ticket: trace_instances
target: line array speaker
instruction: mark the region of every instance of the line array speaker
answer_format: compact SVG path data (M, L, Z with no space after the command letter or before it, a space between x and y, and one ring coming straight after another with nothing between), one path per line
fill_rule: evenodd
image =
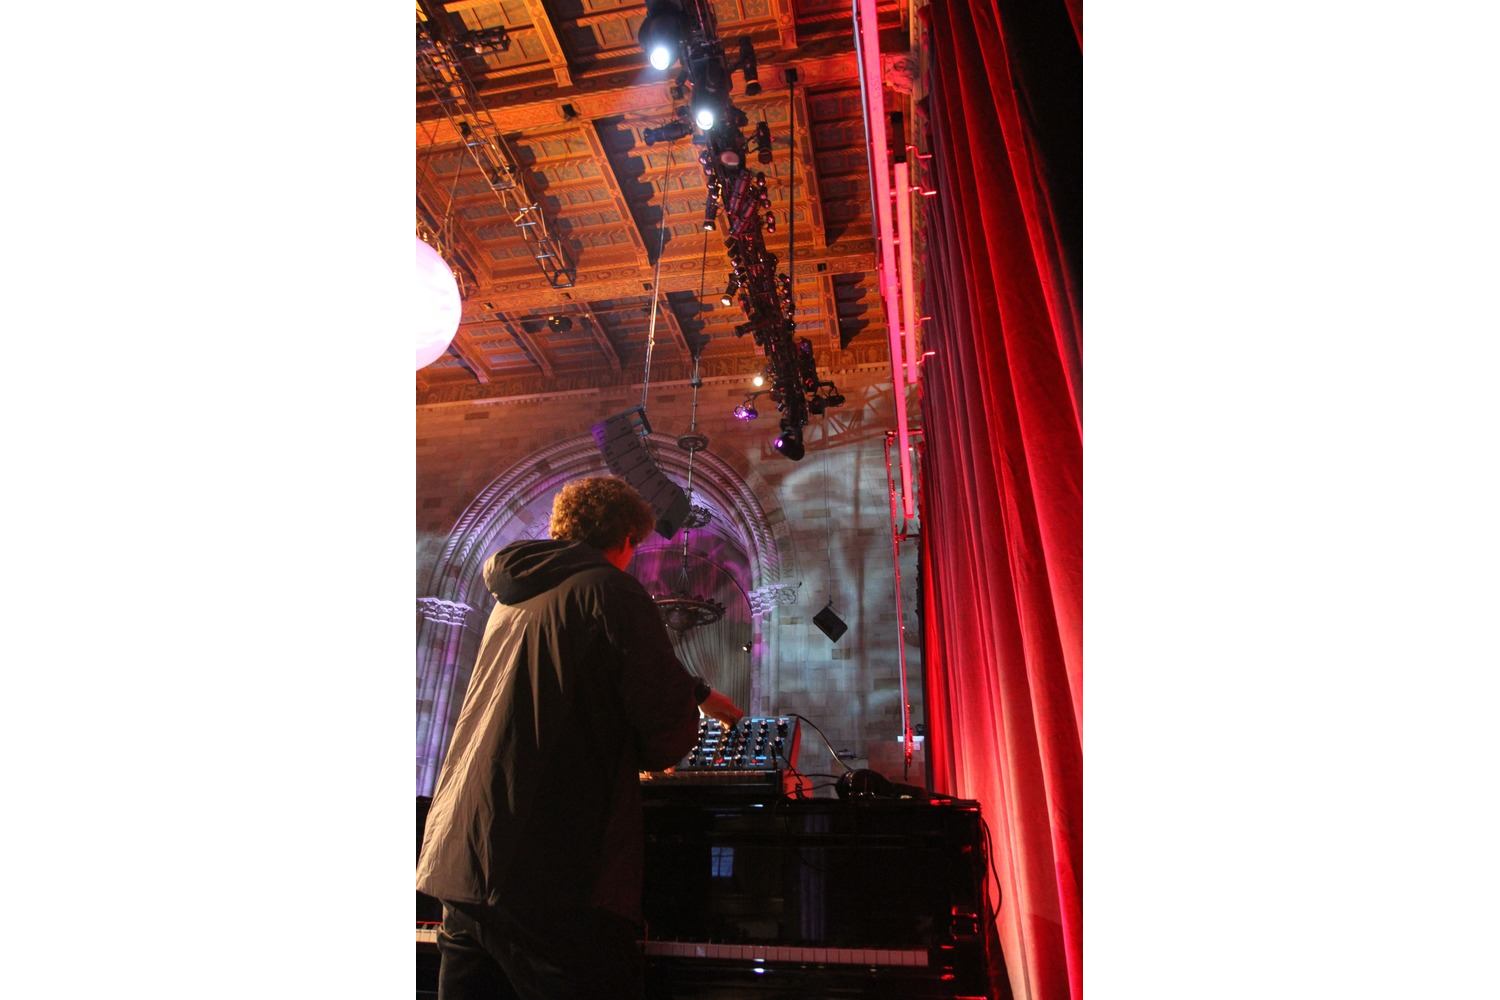
M632 485L651 506L657 515L656 531L663 537L671 539L688 517L691 507L689 499L681 487L661 472L642 441L641 432L649 434L651 429L643 408L637 407L593 425L591 431L610 471Z

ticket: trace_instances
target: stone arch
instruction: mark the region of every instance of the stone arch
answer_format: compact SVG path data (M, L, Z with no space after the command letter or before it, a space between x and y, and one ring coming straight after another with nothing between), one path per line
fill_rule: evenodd
M547 524L535 506L571 479L609 472L592 435L580 435L537 450L496 476L473 500L456 521L428 577L424 595L418 598L417 673L417 795L431 795L492 602L483 582L483 566L491 554L517 538L546 536ZM694 504L707 508L713 517L708 526L694 531L717 534L745 558L736 560L749 579L736 580L749 605L745 622L782 602L784 551L789 551L785 520L774 491L752 473L750 483L713 451L703 448L693 457L692 486ZM669 436L652 433L644 441L660 470L681 485L687 481L689 455ZM752 663L741 697L761 702ZM657 538L653 548L663 550L669 542Z
M540 497L581 476L603 474L608 471L592 435L568 439L535 452L510 467L481 491L456 522L429 578L426 597L462 604L485 596L481 577L484 560L505 542L521 536L513 530L516 518ZM718 529L736 540L750 558L751 578L745 582L749 593L781 581L783 535L772 528L786 523L773 492L761 482L756 489L725 461L704 448L692 459L694 501L710 509ZM646 436L646 443L660 469L681 484L686 481L689 455L666 435L655 433Z

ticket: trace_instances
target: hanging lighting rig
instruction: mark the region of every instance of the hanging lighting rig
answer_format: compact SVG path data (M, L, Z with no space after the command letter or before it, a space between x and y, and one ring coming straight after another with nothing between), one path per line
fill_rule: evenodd
M470 153L490 189L502 205L553 288L571 288L577 271L525 168L510 149L480 97L479 93L463 62L476 54L509 47L510 41L502 28L460 33L452 28L441 6L432 0L418 0L416 59L418 73Z
M743 131L751 123L731 99L733 73L740 73L748 96L759 94L758 63L750 38L741 39L732 63L717 35L716 17L709 0L651 0L637 36L654 69L666 72L679 65L672 92L687 97L676 121L643 131L647 146L692 135L707 189L703 229L723 232L730 273L724 300L741 305L746 321L734 327L736 336L751 336L768 360L769 394L781 416L775 449L795 461L803 456L802 430L811 417L845 401L832 382L819 377L810 339L797 337L791 276L777 270L778 258L766 248L764 234L776 231L764 172L747 167L751 144ZM763 121L753 128L753 149L759 164L769 164L772 154L769 124Z

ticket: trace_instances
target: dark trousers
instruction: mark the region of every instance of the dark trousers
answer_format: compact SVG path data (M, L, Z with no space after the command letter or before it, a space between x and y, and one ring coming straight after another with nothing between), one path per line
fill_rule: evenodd
M438 1000L642 1000L644 966L635 923L607 911L591 909L518 914L502 907L444 902L442 927L437 937L441 957Z

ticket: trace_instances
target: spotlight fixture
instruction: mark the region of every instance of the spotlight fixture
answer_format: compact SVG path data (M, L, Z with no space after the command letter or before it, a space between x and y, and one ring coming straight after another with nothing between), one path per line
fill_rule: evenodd
M704 219L702 228L705 232L715 230L715 217L717 212L718 204L711 196L706 202Z
M672 0L655 0L648 5L647 13L637 32L638 41L648 57L651 66L658 71L665 71L676 61L685 33L685 24L681 7Z
M769 123L761 120L756 127L753 142L758 161L763 164L771 163L772 158L772 141Z
M805 448L799 429L784 422L781 434L774 440L774 448L790 460L797 461L801 460L805 454Z
M691 127L684 122L676 121L659 127L647 128L643 131L643 136L646 146L650 147L657 142L666 141L673 141L691 134Z
M758 418L758 412L752 403L743 403L738 405L734 409L733 414L735 418L744 421L752 420Z
M764 385L765 379L763 374L756 374L752 380L753 385L760 387Z
M758 63L752 42L749 37L741 37L739 49L739 62L738 67L741 71L745 82L745 92L747 96L755 96L761 93L762 88L758 81Z
M726 114L733 119L733 110L729 100L729 85L728 72L721 53L716 55L711 53L694 59L691 68L692 82L691 109L694 122L704 133L713 130L718 123L720 116Z
M507 51L512 41L504 25L468 33L462 40L460 44L466 46L473 55L482 55L497 51Z

